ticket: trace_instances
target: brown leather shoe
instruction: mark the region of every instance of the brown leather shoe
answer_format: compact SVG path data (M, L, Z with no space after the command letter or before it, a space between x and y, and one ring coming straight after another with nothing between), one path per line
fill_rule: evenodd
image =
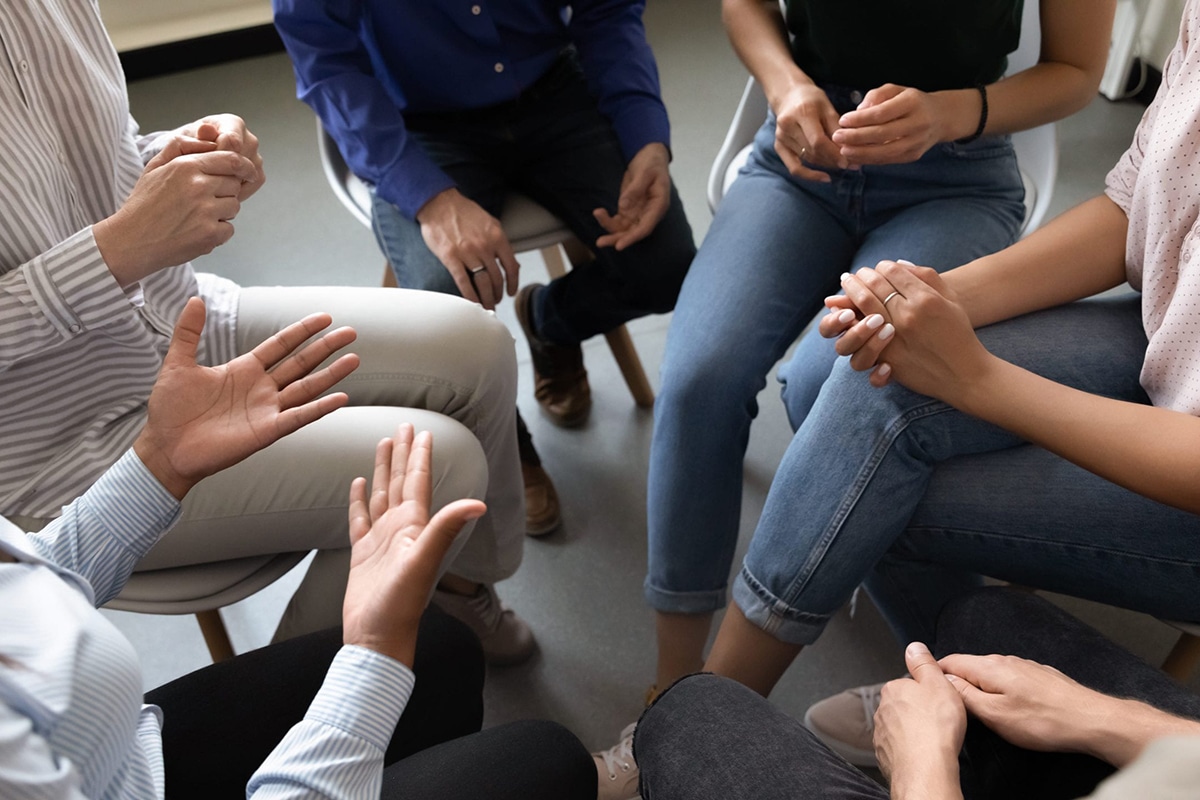
M549 476L539 464L522 463L526 511L526 533L530 536L542 536L553 532L561 526L561 514L560 505L556 490Z
M542 340L533 332L530 305L535 292L544 287L540 284L532 284L522 288L516 296L514 307L531 352L535 379L535 397L543 411L552 422L561 427L576 427L586 422L591 406L590 388L579 345L557 345Z

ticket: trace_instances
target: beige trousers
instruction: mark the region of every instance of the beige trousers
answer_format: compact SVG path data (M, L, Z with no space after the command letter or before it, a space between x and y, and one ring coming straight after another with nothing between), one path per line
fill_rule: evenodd
M242 289L236 334L237 350L243 354L287 324L317 310L332 314L335 326L354 326L359 337L348 350L361 356L361 367L336 388L349 394L350 404L198 485L184 501L181 520L139 564L139 569L155 569L246 556L316 549L318 554L284 615L276 639L340 624L348 561L347 491L354 476L371 476L375 444L405 421L434 434L434 508L463 497L483 498L489 511L460 537L458 549L448 560L448 571L473 581L492 583L512 575L520 564L524 535L523 491L515 435L516 368L513 339L501 322L475 304L450 295L398 289L339 287L257 287Z

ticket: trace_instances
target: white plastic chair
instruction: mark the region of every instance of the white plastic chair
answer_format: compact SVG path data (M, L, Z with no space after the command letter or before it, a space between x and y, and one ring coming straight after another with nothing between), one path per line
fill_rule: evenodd
M155 614L195 614L213 661L221 661L233 657L234 651L218 609L248 597L276 581L304 559L308 552L295 552L253 557L134 573L118 596L106 604L106 608L131 612Z
M1021 236L1028 235L1043 222L1051 202L1058 166L1058 149L1055 123L1048 123L1036 128L1013 134L1012 139L1025 188L1026 214ZM714 212L749 155L754 136L768 115L768 104L759 84L752 76L748 81L723 143L710 170L707 193L710 210ZM1018 49L1009 56L1009 73L1020 71L1037 63L1040 51L1040 27L1037 0L1028 0L1024 5L1021 37Z
M500 218L501 225L515 253L539 250L552 280L566 273L563 252L573 267L585 264L593 258L591 253L558 218L526 196L512 192L506 199ZM324 173L335 195L360 223L371 229L371 196L367 185L350 171L336 144L317 119L318 145ZM654 393L626 326L622 325L604 335L637 407L648 408L654 404ZM395 279L390 267L385 267L383 282L385 286L395 286Z

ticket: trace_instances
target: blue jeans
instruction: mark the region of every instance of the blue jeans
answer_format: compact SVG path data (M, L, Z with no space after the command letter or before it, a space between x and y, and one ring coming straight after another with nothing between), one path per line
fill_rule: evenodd
M824 297L836 291L842 271L887 257L905 257L924 263L957 264L1004 246L1014 238L1023 217L1023 190L1011 146L1005 137L935 147L916 163L833 173L830 185L791 178L774 150L774 120L769 118L758 134L749 162L724 198L684 284L667 338L651 449L648 492L649 571L644 590L650 606L664 612L701 613L722 608L738 534L743 462L751 422L757 413L756 395L765 385L767 374L821 306ZM844 109L848 100L831 92L837 106Z
M641 773L641 793L645 800L725 800L730 797L763 800L799 800L803 798L883 800L889 796L883 787L830 751L801 724L743 685L712 675L698 675L683 679L662 695L642 717L635 732L634 751ZM1087 687L1114 696L1133 698L1182 717L1200 719L1200 698L1043 599L1023 592L990 588L962 597L947 607L938 622L936 639L928 642L938 658L952 653L1016 655L1055 667ZM1113 767L1083 754L1033 752L1011 745L972 718L960 757L960 780L967 800L1020 797L1029 800L1077 798L1089 794Z
M946 601L978 584L980 574L1166 617L1200 621L1200 517L1148 500L1018 439L1008 432L896 385L876 390L844 360L838 363L780 464L732 595L747 618L782 641L809 645L862 581L901 641L931 639L933 621ZM1146 346L1137 295L1086 301L1031 314L981 329L978 335L990 351L1047 378L1084 391L1132 402L1149 402L1138 381Z
M589 247L605 232L591 213L599 206L615 212L626 162L612 127L599 110L573 57L564 56L533 86L514 101L487 109L405 116L406 127L430 157L455 181L460 191L497 218L509 191L524 193L559 218ZM539 337L558 344L574 344L647 314L670 312L695 252L694 238L673 185L669 210L648 237L619 253L611 247L595 249L596 260L568 272L537 294L533 313ZM449 273L424 242L418 223L403 216L396 206L374 195L373 223L376 236L402 287L460 294Z

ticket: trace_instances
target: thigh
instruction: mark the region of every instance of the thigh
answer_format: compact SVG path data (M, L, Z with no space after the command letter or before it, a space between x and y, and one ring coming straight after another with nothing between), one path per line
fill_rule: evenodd
M180 520L138 564L141 571L269 554L348 547L347 509L350 483L355 477L372 475L375 446L381 438L393 435L402 421L434 433L434 505L438 507L462 497L483 498L489 472L478 441L463 425L441 414L410 408L370 406L343 408L277 442L237 464L203 481L185 499Z
M255 650L187 675L148 693L145 701L163 707L163 750L169 798L244 798L247 780L295 723L301 721L324 679L328 666L342 645L341 629L331 629ZM414 665L416 685L386 754L390 762L479 729L482 719L483 660L478 641L463 624L432 607L422 619Z
M390 765L384 772L381 796L384 800L407 798L436 798L440 800L478 800L485 797L494 800L595 800L597 773L591 757L576 737L556 723L529 720L506 724L435 746Z
M796 800L806 798L881 800L888 796L884 788L826 748L804 726L755 693L736 682L713 675L694 675L675 684L646 711L636 729L634 745L643 796L655 800L725 800L729 798L755 798L759 800Z
M1027 445L997 453L957 458L940 465L903 535L894 543L892 555L904 561L929 562L1155 615L1200 621L1200 517L1153 501L1112 483L1033 445Z

